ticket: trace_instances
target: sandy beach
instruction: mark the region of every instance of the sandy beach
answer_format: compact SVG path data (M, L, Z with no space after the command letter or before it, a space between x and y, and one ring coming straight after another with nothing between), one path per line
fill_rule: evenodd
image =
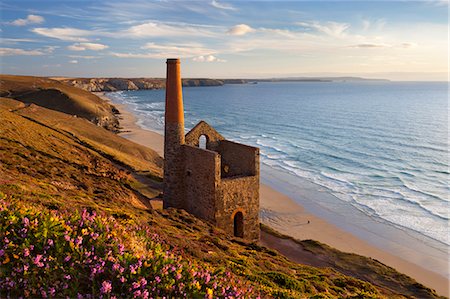
M436 273L423 268L411 261L406 260L371 245L363 240L308 212L293 200L287 196L266 185L261 184L260 191L261 222L284 234L288 235L300 240L313 239L329 245L342 251L354 253L373 258L406 274L412 277L422 284L434 289L441 295L449 296L449 280L442 276ZM136 124L136 117L129 111L125 105L114 103L114 104L120 112L120 123L123 132L118 135L140 144L152 148L163 156L163 136L157 133L143 129ZM99 96L108 101L110 100L102 93L95 93ZM262 239L263 244L271 248L271 244L265 243ZM417 253L417 262L421 257Z

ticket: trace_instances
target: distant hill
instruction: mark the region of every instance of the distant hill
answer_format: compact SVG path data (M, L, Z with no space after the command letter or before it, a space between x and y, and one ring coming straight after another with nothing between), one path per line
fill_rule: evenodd
M27 104L33 103L43 107L84 118L100 126L113 131L118 130L119 124L115 114L119 112L114 107L90 92L64 84L58 81L42 77L4 75L0 75L0 97L12 98Z

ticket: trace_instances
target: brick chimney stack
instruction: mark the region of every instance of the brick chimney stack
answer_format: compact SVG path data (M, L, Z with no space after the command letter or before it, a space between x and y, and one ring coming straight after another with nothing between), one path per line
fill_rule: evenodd
M165 106L165 123L164 146L164 156L165 160L164 167L164 187L163 208L174 207L183 207L183 180L184 176L183 169L184 165L181 146L185 143L184 122L184 114L182 94L182 86L180 70L180 59L167 59L166 91Z

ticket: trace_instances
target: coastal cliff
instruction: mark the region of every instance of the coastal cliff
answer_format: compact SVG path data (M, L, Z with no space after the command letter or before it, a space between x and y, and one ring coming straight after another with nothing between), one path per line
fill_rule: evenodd
M364 298L439 298L435 292L376 260L353 254L344 253L314 241L299 241L281 235L267 227L262 227L262 239L268 244L289 244L289 254L297 257L289 259L272 248L229 236L219 229L181 210L171 209L159 210L163 160L153 150L129 141L84 118L72 116L83 106L90 107L96 98L87 97L73 98L74 89L67 90L46 79L33 77L17 77L17 83L2 79L5 95L14 95L20 99L0 98L0 239L4 241L0 246L0 297L74 297L81 296L130 298L137 294L164 297L213 298L217 297L252 298ZM67 97L55 97L45 92L49 86L64 93ZM34 96L25 98L24 85ZM43 107L38 104L45 103L54 108ZM296 259L305 261L297 264Z
M157 78L63 78L58 80L66 84L92 92L103 92L125 90L157 89L161 89L165 88L165 79ZM222 80L217 79L197 78L189 78L181 80L184 87L209 86L221 86L225 84L237 83L242 84L247 82L241 79L233 80L226 79Z
M116 132L119 128L119 123L116 114L119 112L111 105L90 92L62 83L58 81L42 77L4 75L0 75L0 97L11 98L27 104L34 104L57 111L84 118L97 125Z

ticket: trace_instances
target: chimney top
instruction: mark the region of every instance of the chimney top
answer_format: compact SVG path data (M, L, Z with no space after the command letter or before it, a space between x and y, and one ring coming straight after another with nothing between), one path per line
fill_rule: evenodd
M180 59L178 58L171 58L167 59L166 63L169 64L178 64L180 63Z

